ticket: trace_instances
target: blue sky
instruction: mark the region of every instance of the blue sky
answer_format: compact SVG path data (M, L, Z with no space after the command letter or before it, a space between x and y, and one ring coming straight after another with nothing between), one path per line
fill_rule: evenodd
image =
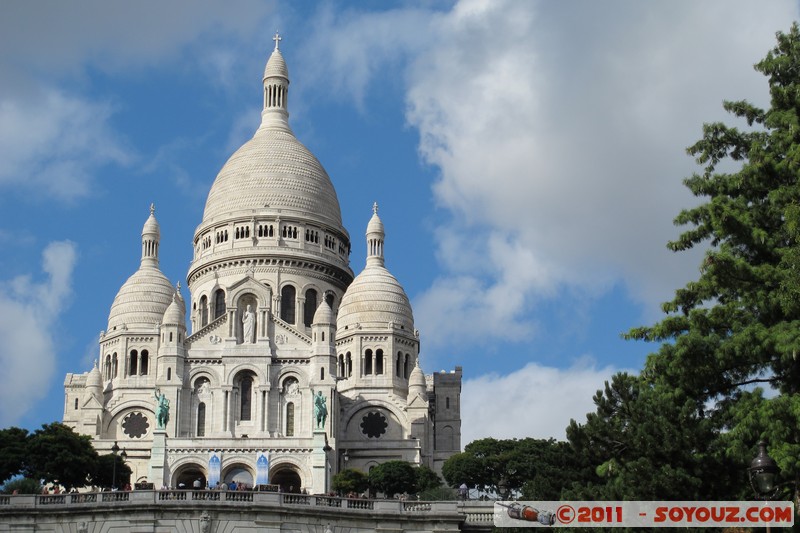
M700 253L671 254L664 245L680 231L671 222L680 209L695 203L680 182L696 168L684 149L700 137L702 123L723 119L722 100L744 98L766 106L767 84L751 67L774 45L774 35L799 17L797 1L541 1L275 2L189 2L4 2L0 7L0 317L0 424L33 428L62 417L64 374L87 371L97 356L97 341L118 288L138 268L140 231L153 201L162 230L161 271L185 286L193 234L215 175L233 151L251 136L260 122L261 76L277 29L290 73L290 122L297 136L318 157L332 178L353 243L352 267L357 273L364 265L364 230L376 200L387 231L387 265L412 298L426 372L463 366L463 444L482 436L562 438L570 417L583 421L593 394L615 370L639 368L652 346L620 340L621 331L659 319L659 303L696 274Z

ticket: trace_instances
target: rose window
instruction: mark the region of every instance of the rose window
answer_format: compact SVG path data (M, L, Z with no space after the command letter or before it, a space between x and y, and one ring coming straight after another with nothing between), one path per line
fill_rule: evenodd
M122 423L123 433L132 438L140 438L147 433L149 427L149 423L146 417L141 412L133 412L125 417Z
M370 438L378 438L385 433L388 426L385 416L378 412L371 412L363 417L360 425L363 434Z

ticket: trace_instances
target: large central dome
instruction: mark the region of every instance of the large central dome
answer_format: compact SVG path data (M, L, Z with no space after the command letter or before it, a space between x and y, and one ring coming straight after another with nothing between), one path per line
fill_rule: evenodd
M201 227L237 216L261 214L272 214L284 217L298 217L343 230L340 207L334 187L327 173L314 155L295 137L288 123L288 69L280 51L276 46L267 63L263 77L264 100L261 124L254 136L234 153L219 172L208 195Z
M307 218L316 218L320 222L335 227L342 226L340 207L335 190L328 175L318 160L288 129L266 124L259 128L254 137L235 152L220 171L208 195L203 218L205 223L244 211L253 212L273 211L283 214L297 214Z

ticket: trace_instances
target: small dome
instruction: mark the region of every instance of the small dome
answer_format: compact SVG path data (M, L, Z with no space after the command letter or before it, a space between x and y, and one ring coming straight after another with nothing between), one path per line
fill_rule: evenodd
M155 208L153 204L151 204L150 209L150 215L146 221L143 227L142 231L142 235L151 235L160 236L160 227L156 219L154 214Z
M289 78L288 69L285 61L280 51L276 46L269 59L266 65L264 75L264 79L272 77L281 77L288 80Z
M102 376L96 363L88 374L86 382L86 388L95 388L102 389Z
M313 324L324 324L335 325L335 319L332 310L326 300L323 298L314 315L313 320Z
M141 267L121 287L112 304L108 322L107 333L111 333L125 326L126 328L151 327L161 323L165 312L172 301L175 290L171 283L158 268L150 267Z
M185 327L185 306L183 300L176 291L173 297L172 303L168 306L166 311L163 316L162 325L176 325Z
M409 300L404 290L400 284L388 270L382 266L374 264L366 267L355 279L346 292L341 301L337 321L337 338L358 325L370 329L386 329L390 323L394 323L395 327L407 331L410 336L414 330L413 314Z
M409 377L409 390L413 389L414 387L421 388L423 393L427 388L426 381L424 374L419 365L420 364L416 364Z
M379 234L382 238L385 233L383 224L380 218L377 213L377 202L373 208L374 210L373 215L370 220L367 227L366 233L368 236L372 234Z

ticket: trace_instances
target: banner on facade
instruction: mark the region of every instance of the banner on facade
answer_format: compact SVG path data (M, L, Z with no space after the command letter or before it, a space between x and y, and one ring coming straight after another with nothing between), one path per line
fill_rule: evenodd
M255 485L265 485L269 483L269 458L267 452L258 452L256 462L256 480Z
M217 452L212 452L209 458L208 475L208 486L211 488L215 488L220 481L221 467L221 454Z

